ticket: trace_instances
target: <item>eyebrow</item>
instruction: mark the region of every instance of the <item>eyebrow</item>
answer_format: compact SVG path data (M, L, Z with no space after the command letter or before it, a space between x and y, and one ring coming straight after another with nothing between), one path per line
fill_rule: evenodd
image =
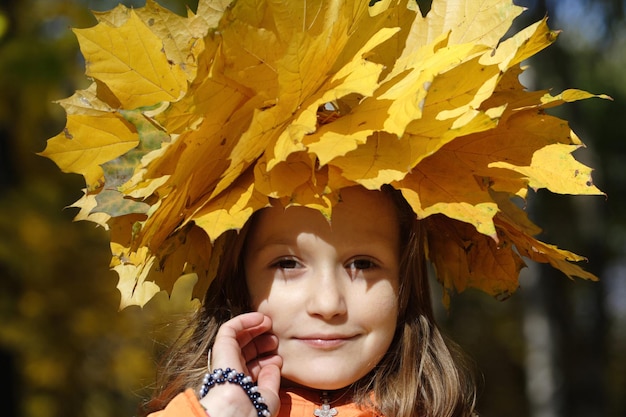
M270 247L275 246L287 246L291 247L296 245L296 242L292 239L284 237L277 235L271 235L261 240L263 241L257 240L254 245L247 244L248 250L254 250L254 252L258 252Z

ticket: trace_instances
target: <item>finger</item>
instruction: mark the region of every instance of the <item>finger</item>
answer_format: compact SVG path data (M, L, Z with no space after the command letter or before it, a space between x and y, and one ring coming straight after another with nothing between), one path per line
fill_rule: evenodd
M272 365L277 367L281 369L283 364L283 360L281 356L274 354L275 355L270 355L262 357L258 359L257 358L257 362L261 368Z
M275 335L266 333L255 338L249 343L242 348L243 356L246 362L248 362L256 358L272 351L276 350L278 346L278 339Z
M271 354L257 358L251 361L246 364L248 370L254 379L258 381L261 371L264 367L271 366L282 368L283 360L279 355L275 354Z
M257 383L259 390L265 401L265 403L273 416L277 416L280 406L280 399L278 394L280 385L280 367L276 365L271 364L261 368Z
M263 314L256 312L249 313L245 313L237 316L223 324L219 330L217 336L227 337L235 339L243 346L250 342L255 337L267 331L271 328L271 319Z
M212 350L212 365L216 368L224 368L228 367L237 369L246 373L246 360L243 353L243 348L251 343L254 339L267 331L271 328L271 320L266 316L257 312L253 312L237 316L223 324L218 331Z

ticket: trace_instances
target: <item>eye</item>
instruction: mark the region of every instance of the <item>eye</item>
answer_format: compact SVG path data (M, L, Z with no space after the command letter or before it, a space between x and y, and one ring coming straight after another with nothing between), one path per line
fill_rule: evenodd
M299 267L300 263L296 260L292 258L281 258L274 262L271 266L275 268L286 269L294 269Z
M346 268L353 270L364 270L373 268L377 266L375 262L370 259L366 258L358 258L353 260L347 264Z

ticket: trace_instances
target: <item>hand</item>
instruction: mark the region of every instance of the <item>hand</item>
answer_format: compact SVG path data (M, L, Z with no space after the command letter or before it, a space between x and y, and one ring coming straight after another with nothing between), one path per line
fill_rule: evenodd
M218 331L212 350L209 367L211 371L217 368L233 368L250 376L256 381L260 392L273 416L277 415L280 404L278 393L280 385L280 368L282 364L282 358L273 352L278 348L278 340L276 336L269 333L272 325L270 318L261 313L253 312L240 315L223 324ZM256 413L246 393L238 385L226 383L212 388L207 395L200 401L211 417L248 416L256 417Z

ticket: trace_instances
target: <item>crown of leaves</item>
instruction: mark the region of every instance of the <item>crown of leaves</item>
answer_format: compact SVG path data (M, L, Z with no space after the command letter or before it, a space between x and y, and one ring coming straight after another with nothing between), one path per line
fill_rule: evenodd
M149 0L144 8L132 9L120 6L106 13L96 13L97 26L75 30L92 85L60 103L68 113L66 129L49 140L43 155L53 159L63 171L82 174L87 182L84 197L73 205L80 208L77 219L94 221L110 231L113 269L118 272L122 306L146 303L162 289L171 293L177 282L197 297L206 291L220 253L220 238L227 230L240 229L251 215L274 199L314 208L329 217L339 189L358 184L372 190L388 184L401 191L427 230L425 246L447 296L473 286L499 297L515 292L524 257L554 266L570 277L596 278L573 263L584 258L534 239L539 230L514 200L524 200L529 188L568 194L602 194L591 182L591 171L570 154L583 144L562 119L546 114L545 109L594 95L575 89L556 94L526 90L517 79L523 71L522 62L555 41L557 34L548 27L545 19L503 39L522 9L505 0L463 1L434 0L429 13L423 17L414 0L383 0L370 5L362 0L309 0L305 2L260 0L200 0L197 11L181 17Z

